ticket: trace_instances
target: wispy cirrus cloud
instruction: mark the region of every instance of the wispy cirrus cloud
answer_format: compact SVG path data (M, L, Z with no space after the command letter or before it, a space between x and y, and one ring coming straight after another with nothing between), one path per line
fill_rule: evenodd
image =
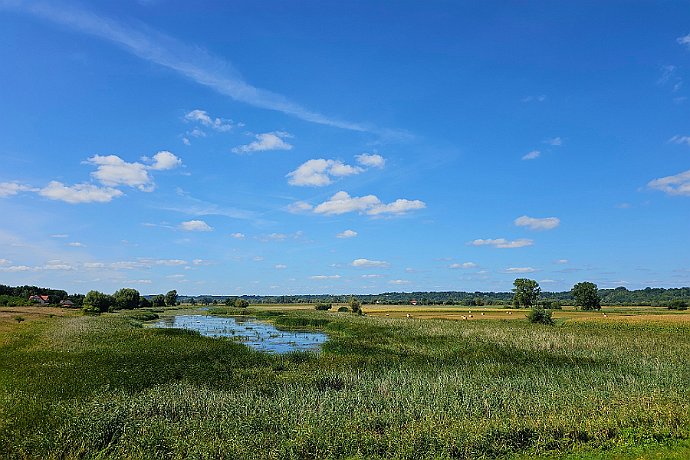
M213 55L197 46L190 46L144 25L128 25L77 7L45 1L32 2L17 0L3 2L0 6L10 9L28 13L68 28L108 41L144 60L167 68L196 83L210 88L237 101L256 107L280 112L310 122L355 131L378 133L384 135L396 135L394 131L378 129L368 125L335 119L311 110L277 93L256 87L248 83L230 63Z
M536 159L540 157L541 153L539 150L533 150L522 156L521 160L532 160Z
M646 184L649 188L662 191L669 195L681 195L690 196L690 170L674 175L655 179Z
M670 138L668 142L670 143L677 144L682 144L689 145L690 147L690 136L684 136L676 135L671 138Z

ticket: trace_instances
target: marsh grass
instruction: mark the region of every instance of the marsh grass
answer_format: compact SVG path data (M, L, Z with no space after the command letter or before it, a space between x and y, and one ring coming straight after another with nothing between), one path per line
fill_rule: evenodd
M496 458L540 456L582 458L615 454L628 459L650 452L690 453L690 363L690 326L686 323L627 324L606 322L562 323L555 327L534 325L524 321L490 321L464 322L375 318L316 311L272 312L253 311L254 315L273 321L278 327L320 329L331 336L321 354L298 352L282 355L261 354L230 340L209 339L185 330L142 328L124 314L89 317L52 318L20 325L5 335L0 356L0 457L9 458Z

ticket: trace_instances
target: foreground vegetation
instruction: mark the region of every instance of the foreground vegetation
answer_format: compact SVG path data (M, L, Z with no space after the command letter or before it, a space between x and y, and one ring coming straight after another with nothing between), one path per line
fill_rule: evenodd
M140 320L150 317L128 311L98 316L27 315L22 323L13 320L10 313L0 319L0 458L405 458L588 457L597 456L684 458L690 457L690 333L690 322L672 320L688 314L674 312L666 321L558 320L556 326L534 325L522 319L456 321L362 316L331 311L267 311L230 308L215 308L214 314L252 314L275 322L278 327L324 329L331 337L322 354L296 353L281 356L258 353L232 341L206 338L185 331L142 327Z

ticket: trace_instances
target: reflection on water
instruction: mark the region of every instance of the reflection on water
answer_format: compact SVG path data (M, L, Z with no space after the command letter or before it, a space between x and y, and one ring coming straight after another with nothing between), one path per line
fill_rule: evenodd
M280 331L268 323L240 318L192 315L177 315L170 317L165 317L151 325L152 327L173 328L179 328L197 331L203 336L218 337L230 337L257 350L276 353L285 353L293 351L319 351L320 347L328 338L326 334L310 332Z

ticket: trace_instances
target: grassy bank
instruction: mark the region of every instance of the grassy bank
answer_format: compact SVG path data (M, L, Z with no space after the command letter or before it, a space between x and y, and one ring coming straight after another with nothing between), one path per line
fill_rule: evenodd
M124 314L95 317L39 317L19 323L8 320L2 328L0 363L0 458L110 457L115 458L425 458L566 457L685 458L690 454L690 362L690 323L683 321L650 322L566 321L553 328L512 320L449 321L380 317L375 318L325 312L257 312L280 327L324 329L331 337L322 354L295 353L284 356L265 355L228 340L211 339L176 330L142 328L139 321Z

